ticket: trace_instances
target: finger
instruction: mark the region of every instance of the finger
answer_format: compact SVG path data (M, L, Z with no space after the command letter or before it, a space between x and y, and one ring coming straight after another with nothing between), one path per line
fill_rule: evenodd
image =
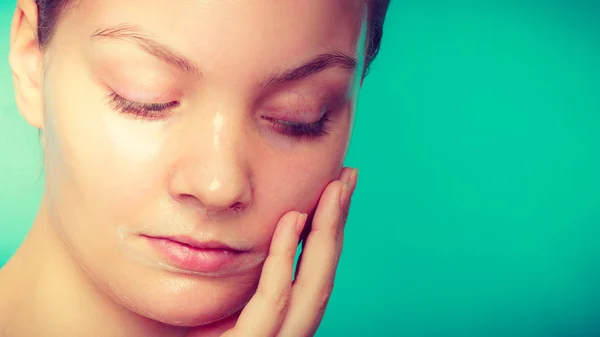
M311 215L307 220L306 224L303 231L301 235L301 239L303 248L301 252L298 260L296 264L296 268L295 275L297 275L301 266L302 260L302 256L304 249L306 239L311 230L312 226L313 217ZM338 176L338 180L342 181L342 182L351 184L351 191L353 190L352 183L353 178L356 174L358 170L347 167L344 167Z
M341 172L339 176L339 180L345 183L349 184L350 190L348 202L348 207L342 207L342 213L341 226L337 229L342 231L345 227L348 211L352 196L356 186L358 173L358 169L345 167ZM303 256L305 249L305 242L304 240L301 253L297 262L296 267L295 275L297 276L299 272L303 260ZM312 228L313 218L309 218L305 227L304 232L308 229ZM338 239L343 239L343 235L338 235ZM341 251L341 242L338 245Z
M354 168L355 169L350 169L344 172L340 176L340 180L345 183L349 184L349 196L347 202L347 207L342 207L342 219L340 225L341 225L339 229L342 230L345 228L346 220L348 215L349 207L356 186L358 174L358 169Z
M348 198L347 202L348 204L351 197L354 189L354 185L357 173L357 169L352 169L348 168L348 169L341 172L339 180L348 185L349 189ZM341 210L342 212L342 220L341 225L338 229L343 229L344 227L348 208L343 206Z
M313 336L322 318L333 288L334 279L343 241L343 227L344 215L348 206L351 186L340 181L334 181L327 187L322 196L314 216L312 229L303 248L302 265L292 288L288 311L280 330L278 336L282 337L295 336ZM339 202L345 198L346 202Z
M342 207L342 213L343 211L342 219L340 225L340 230L344 231L346 224L347 218L349 213L350 205L351 205L352 197L356 188L357 181L358 177L358 169L353 169L350 173L349 182L348 180L349 188L349 194L346 207ZM343 238L343 234L341 237Z
M347 167L343 167L338 176L337 180L339 180L343 182L348 183L352 180L352 176L356 171L356 169L354 169ZM310 232L312 220L310 216L304 229L301 235L302 242L306 242L305 241L309 233Z
M339 180L345 183L346 183L350 184L352 177L352 176L355 172L357 170L352 168L346 167L344 167L340 173L337 180Z
M339 176L339 180L350 185L350 190L348 203L348 207L343 208L342 212L343 212L341 225L339 229L342 230L345 228L345 225L348 214L349 207L357 182L358 172L357 168L352 168L344 167ZM296 264L296 268L295 275L297 276L301 267L304 250L306 241L304 240L302 243L302 250L300 254L299 258ZM313 218L310 216L304 228L305 235L303 236L307 237L309 232L312 227ZM343 235L340 235L339 238L343 239ZM341 242L339 246L341 249Z
M243 310L234 328L228 332L225 336L258 336L263 337L274 336L278 330L287 308L291 289L293 264L299 235L306 220L306 214L301 214L297 212L290 212L282 217L274 234L268 256L264 263L257 291Z

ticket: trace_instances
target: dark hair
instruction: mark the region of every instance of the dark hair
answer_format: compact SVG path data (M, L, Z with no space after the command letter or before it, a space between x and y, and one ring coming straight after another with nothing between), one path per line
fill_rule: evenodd
M368 39L366 47L365 71L365 75L369 67L375 58L379 51L383 33L383 26L386 14L389 6L390 0L366 0L369 2L368 17ZM72 0L36 0L38 8L38 24L37 37L39 45L43 48L47 46L52 37L56 24L60 17L60 15L66 8L67 3Z

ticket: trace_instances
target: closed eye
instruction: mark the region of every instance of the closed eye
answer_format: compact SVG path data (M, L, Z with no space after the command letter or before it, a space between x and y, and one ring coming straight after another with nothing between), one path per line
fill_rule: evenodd
M124 98L113 91L112 91L107 97L108 102L114 110L121 113L126 114L134 115L141 118L150 119L161 119L169 116L173 109L177 108L181 104L177 101L162 103L145 103L135 102Z
M268 121L276 132L288 136L298 139L304 138L313 139L327 135L330 130L330 125L332 121L329 116L331 112L326 112L320 120L310 123L303 123L281 120L266 116L262 116L263 119Z

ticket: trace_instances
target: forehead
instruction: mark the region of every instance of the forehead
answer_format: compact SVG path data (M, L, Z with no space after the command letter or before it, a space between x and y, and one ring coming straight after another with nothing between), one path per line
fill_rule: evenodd
M164 41L182 53L193 58L205 67L217 66L234 53L252 62L273 61L264 58L266 53L281 59L296 59L301 56L331 50L339 50L354 55L360 47L358 43L366 15L365 0L174 0L80 0L74 2L63 18L63 23L57 29L57 39L62 34L86 42L95 31L104 27L126 23L141 26L159 41Z

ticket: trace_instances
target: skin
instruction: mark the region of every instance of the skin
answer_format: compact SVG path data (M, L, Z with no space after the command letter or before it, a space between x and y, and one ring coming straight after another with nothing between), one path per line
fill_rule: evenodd
M318 327L330 295L342 247L343 229L357 177L356 169L342 168L348 145L362 72L365 4L361 1L335 0L228 1L179 0L176 7L168 0L76 0L63 14L49 48L40 50L35 39L37 20L34 0L20 0L12 24L10 62L14 77L17 106L26 120L40 130L46 168L46 186L39 213L23 245L0 273L0 336L83 336L92 331L98 336L312 336ZM125 253L123 247L145 252L147 259L162 260L141 235L186 235L201 240L218 240L245 250L247 269L234 275L192 275L145 264ZM268 80L328 52L357 59L356 67L336 63L308 77L265 85ZM135 24L137 33L151 37L193 66L182 69L165 61L165 54L140 47L139 41L105 36L103 28ZM113 91L131 101L150 103L177 102L178 106L159 118L145 118L117 111L106 98ZM312 138L295 138L280 133L271 119L307 123L318 121L329 110L328 134ZM293 258L303 227L308 235L297 277L292 281Z

